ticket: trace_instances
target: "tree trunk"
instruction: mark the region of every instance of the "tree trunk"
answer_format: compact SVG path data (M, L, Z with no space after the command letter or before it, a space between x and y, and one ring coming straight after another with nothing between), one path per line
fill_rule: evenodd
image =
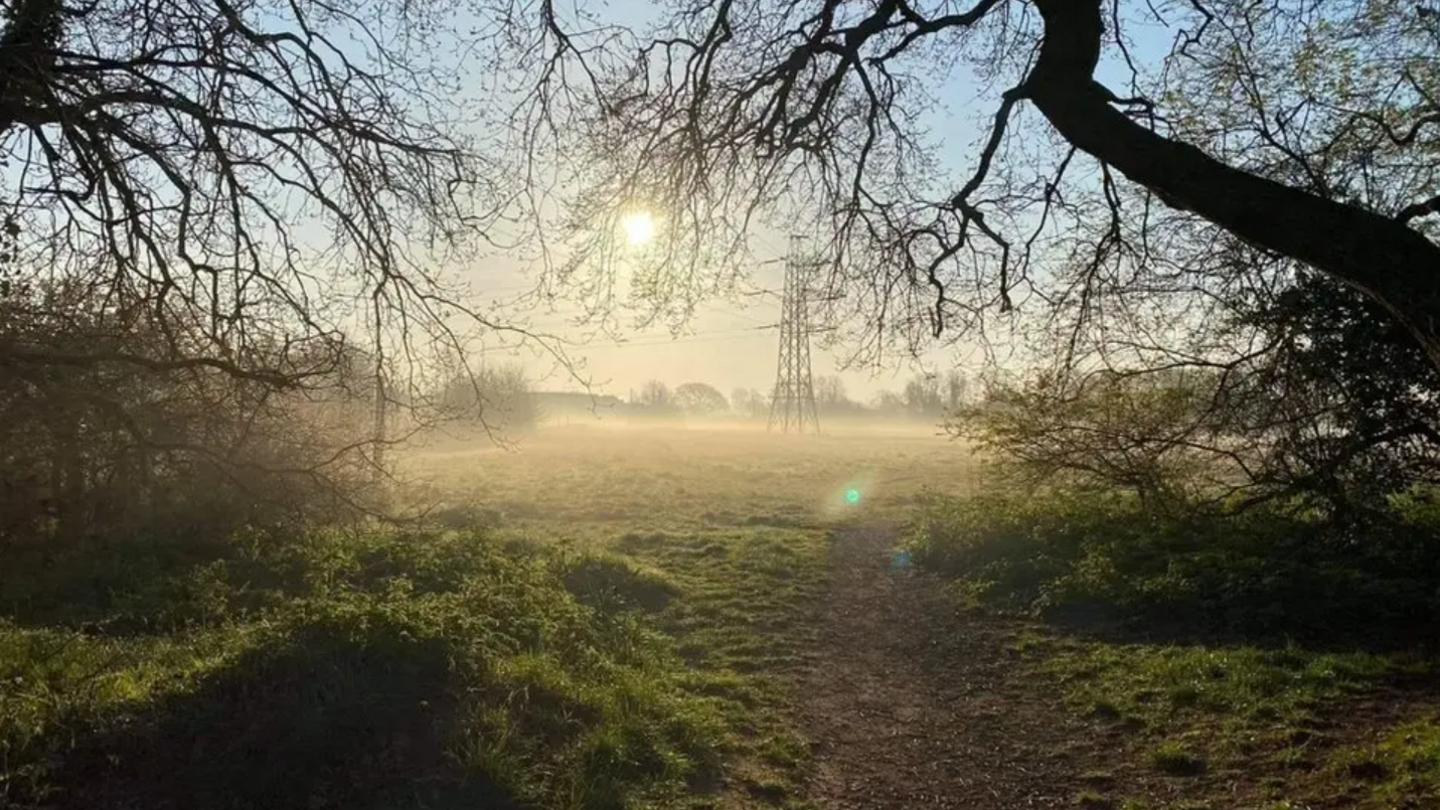
M1167 139L1133 120L1112 105L1112 97L1093 77L1105 31L1100 0L1036 0L1045 28L1039 56L1026 84L1027 95L1066 141L1115 168L1177 209L1190 211L1253 244L1300 261L1363 292L1386 308L1416 337L1434 366L1440 370L1440 247L1399 220L1322 197L1228 166L1189 144Z

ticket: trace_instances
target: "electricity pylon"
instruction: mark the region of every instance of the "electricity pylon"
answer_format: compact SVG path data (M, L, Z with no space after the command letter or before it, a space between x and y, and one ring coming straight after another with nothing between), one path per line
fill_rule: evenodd
M819 426L812 379L806 292L812 263L800 254L804 237L792 236L786 266L776 381L772 399L768 428L773 431L778 425L783 432L804 433L808 428L819 434Z

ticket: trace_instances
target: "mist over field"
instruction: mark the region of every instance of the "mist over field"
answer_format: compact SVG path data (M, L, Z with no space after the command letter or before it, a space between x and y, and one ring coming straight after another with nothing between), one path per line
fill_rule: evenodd
M991 810L1431 810L1440 804L1440 5L1392 0L972 0L677 0L394 2L380 0L0 0L0 810Z

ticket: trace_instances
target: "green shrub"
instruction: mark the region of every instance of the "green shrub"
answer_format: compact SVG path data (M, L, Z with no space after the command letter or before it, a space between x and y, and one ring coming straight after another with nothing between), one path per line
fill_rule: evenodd
M1440 520L1411 502L1372 515L1364 525L1331 523L1276 508L1257 507L1235 515L1205 504L1167 503L1161 509L1119 492L1052 490L1021 495L989 492L967 499L929 498L907 534L916 561L963 580L978 598L995 606L1053 618L1078 614L1146 622L1150 626L1334 641L1347 636L1373 640L1384 634L1422 639L1440 622Z

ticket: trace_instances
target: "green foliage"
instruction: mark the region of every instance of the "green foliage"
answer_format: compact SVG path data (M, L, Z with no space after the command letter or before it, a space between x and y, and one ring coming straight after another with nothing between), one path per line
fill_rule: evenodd
M1421 497L1396 498L1393 507L1365 526L1333 523L1262 506L1237 515L1176 501L1157 508L1125 493L1043 490L1024 497L994 491L963 500L929 498L907 535L917 561L958 577L981 602L1052 618L1102 617L1191 632L1228 633L1334 641L1349 637L1374 641L1414 633L1420 638L1440 620L1440 544L1432 507Z
M1366 510L1398 492L1440 482L1440 374L1413 337L1380 306L1353 289L1314 273L1301 272L1282 292L1237 304L1235 317L1242 325L1262 328L1274 343L1265 362L1246 374L1231 374L1224 392L1229 408L1242 412L1245 423L1266 426L1250 433L1265 440L1253 478L1265 488L1307 494L1342 512Z
M693 775L712 767L726 730L714 699L697 693L667 640L642 622L622 601L580 601L566 588L566 563L542 552L509 552L476 533L373 532L241 533L230 539L228 553L120 602L135 615L148 614L173 634L122 637L0 625L0 678L10 687L0 693L0 799L12 806L121 806L142 796L153 807L384 807L469 806L625 807L682 792Z
M187 692L207 672L224 668L268 637L264 626L231 627L222 630L163 637L114 638L90 636L71 631L23 629L0 620L0 730L0 805L25 807L27 800L40 801L55 787L52 771L52 760L68 747L67 734L87 728L98 728L101 718L113 715L118 707L142 706L158 694Z

